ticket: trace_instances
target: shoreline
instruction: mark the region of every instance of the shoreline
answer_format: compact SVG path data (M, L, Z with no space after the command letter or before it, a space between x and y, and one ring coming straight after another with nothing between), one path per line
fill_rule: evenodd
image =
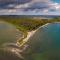
M33 36L36 31L40 29L39 28L43 27L51 23L46 23L48 24L43 25L35 30L34 30L27 32L27 37L24 37L24 34L22 38L21 36L20 40L17 40L16 46L17 45L20 47L24 46L24 45L28 40L31 36ZM22 40L21 41L21 42L18 41ZM20 43L21 43L21 44L20 45Z
M20 47L22 47L28 40L37 30L35 30L27 32L27 37L24 38L24 34L22 38L19 38L23 40L22 41L21 46L19 40L17 40L17 45Z

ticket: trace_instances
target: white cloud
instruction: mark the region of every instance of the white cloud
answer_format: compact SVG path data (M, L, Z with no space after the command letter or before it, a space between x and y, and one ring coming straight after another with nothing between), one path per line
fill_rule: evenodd
M56 3L51 2L53 1L47 0L33 0L29 3L23 4L21 6L21 4L18 6L17 7L24 10L25 9L33 11L34 9L36 11L37 9L37 12L41 10L44 12L48 12L49 9L53 9L56 10L60 9L60 4ZM39 10L39 8L40 8L40 9ZM43 11L43 9L44 9L44 10Z
M22 8L20 9L24 8L28 8L29 7L29 3L24 4L17 5L13 8L19 9L17 8Z
M12 4L8 5L8 7L13 7L13 9L4 9L0 10L0 13L4 13L5 15L5 13L8 14L38 14L36 13L41 14L39 13L43 14L41 13L48 14L49 12L53 12L58 11L60 10L60 4L59 3L55 3L50 0L31 0L30 2L21 4L16 4L18 5ZM7 12L8 13L6 13L6 12Z

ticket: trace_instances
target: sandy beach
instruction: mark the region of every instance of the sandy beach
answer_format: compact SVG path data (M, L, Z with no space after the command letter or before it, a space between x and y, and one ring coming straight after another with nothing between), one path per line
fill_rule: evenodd
M17 43L20 47L24 45L28 40L36 31L37 30L32 30L34 31L27 32L27 37L22 40L22 44L21 45L18 41Z

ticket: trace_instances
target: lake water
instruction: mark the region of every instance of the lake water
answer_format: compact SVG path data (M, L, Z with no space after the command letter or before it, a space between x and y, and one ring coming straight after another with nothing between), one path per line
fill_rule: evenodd
M52 24L48 24L43 26L39 28L33 36L29 39L28 44L29 46L30 44L30 49L32 53L31 54L32 59L30 60L60 60L60 23L50 23ZM30 59L30 58L29 57L29 59Z
M47 24L37 29L37 30L34 35L29 38L27 43L25 44L29 46L28 47L24 52L21 52L20 46L19 48L16 44L16 40L19 38L19 34L21 34L21 32L19 32L15 29L17 28L11 24L4 22L0 21L0 60L60 60L60 23L55 23ZM20 36L21 38L21 35Z
M4 22L0 22L0 45L6 43L16 41L16 28L10 24Z
M19 48L16 44L18 38L22 37L22 33L19 31L17 31L16 27L13 25L6 22L0 21L0 60L19 60L21 58L17 57L20 55L16 54L17 53L19 52L17 52L15 53L16 49L19 50Z

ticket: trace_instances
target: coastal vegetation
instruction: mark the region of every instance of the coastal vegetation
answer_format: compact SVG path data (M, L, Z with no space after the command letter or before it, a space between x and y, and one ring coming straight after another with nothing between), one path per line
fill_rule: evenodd
M12 24L16 26L16 28L23 32L24 36L24 38L23 39L27 37L27 32L30 31L35 30L39 27L47 23L49 23L60 22L60 17L58 17L50 19L41 19L37 17L36 18L32 17L23 17L11 16L0 16L0 20L5 21Z
M60 22L60 17L58 17L50 19L41 19L37 17L38 18L30 17L22 17L10 16L0 16L0 20L5 21L12 24L16 26L16 28L23 32L24 36L24 38L23 39L27 37L27 32L30 31L35 30L39 27L47 23L49 23ZM23 40L20 40L20 44L22 41Z
M58 17L59 18L46 19L39 19L37 18L33 19L35 18L23 17L16 17L4 16L0 16L0 20L1 20L14 24L16 27L17 28L21 31L25 31L23 32L27 31L31 31L34 30L43 25L47 23L60 22L60 18Z
M41 19L37 17L38 18L30 17L22 17L10 16L0 16L0 20L5 21L12 24L16 26L16 28L23 32L24 36L24 38L27 37L27 32L30 31L34 30L43 25L47 23L49 23L60 22L60 17L58 17L50 19Z

